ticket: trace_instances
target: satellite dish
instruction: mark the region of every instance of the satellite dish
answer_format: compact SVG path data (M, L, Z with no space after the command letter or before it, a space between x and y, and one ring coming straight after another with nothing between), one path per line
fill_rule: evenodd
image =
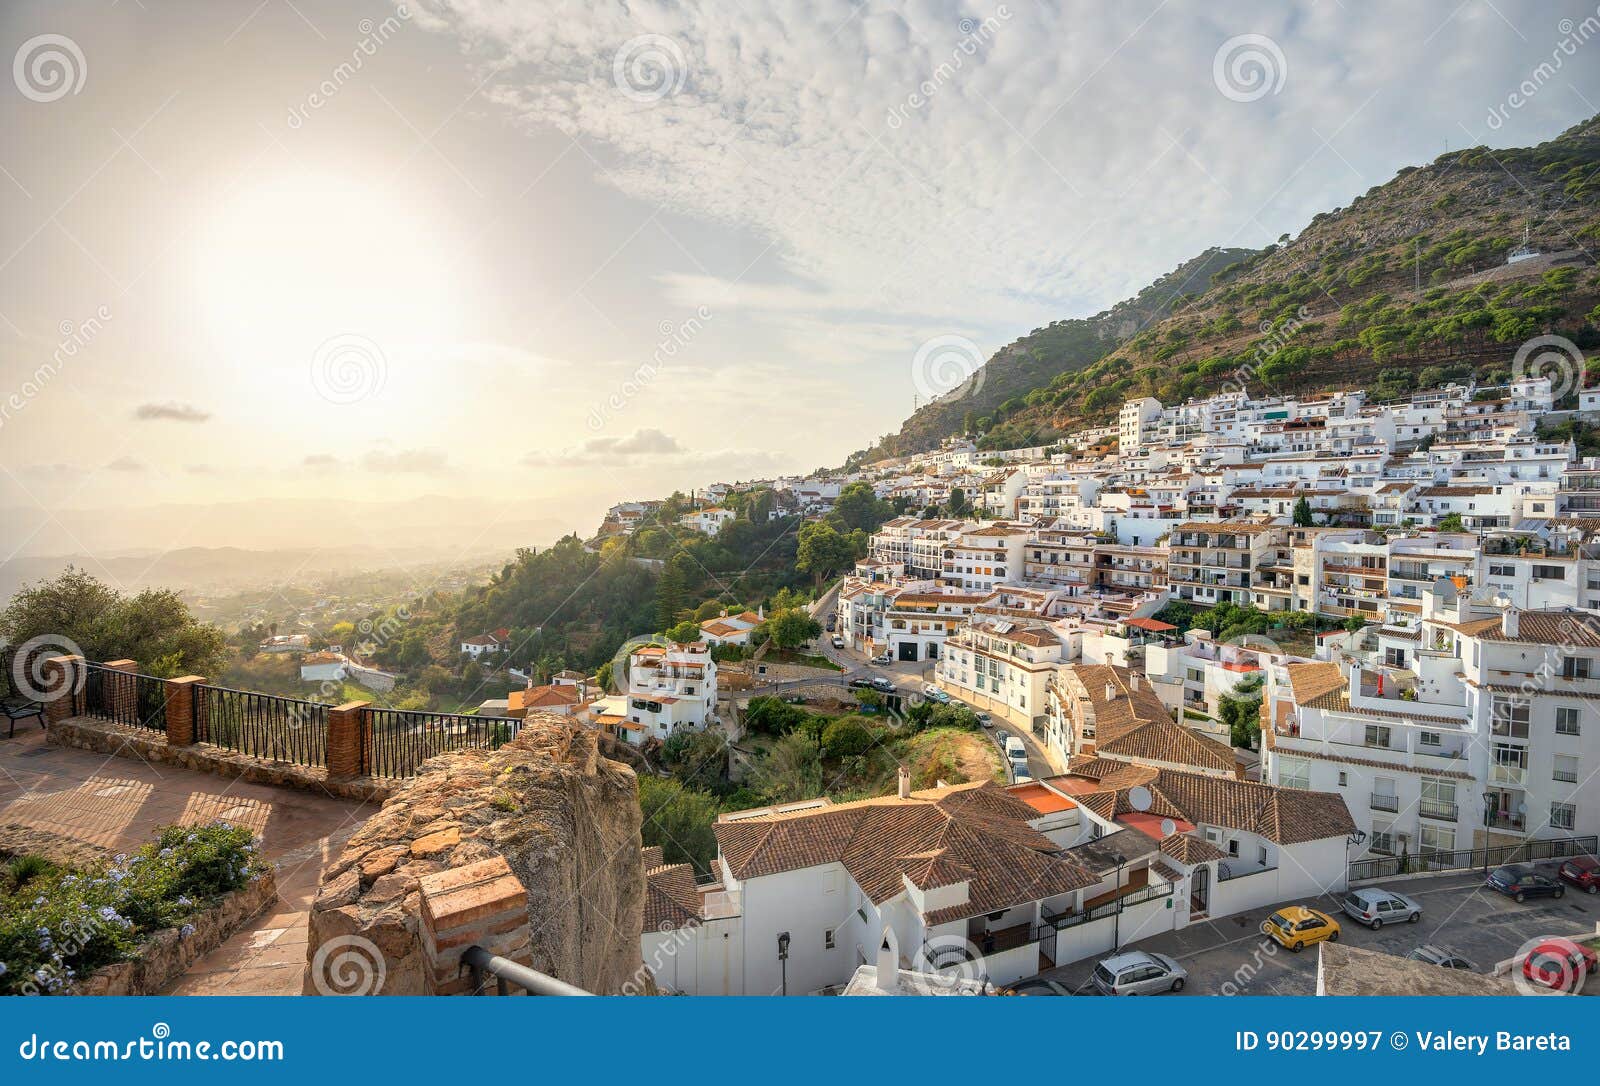
M1142 785L1137 785L1129 790L1128 797L1129 802L1135 811L1143 812L1149 809L1152 803L1152 797L1148 788Z
M1171 818L1163 818L1160 827L1161 833L1163 838L1171 836L1176 832L1176 824Z

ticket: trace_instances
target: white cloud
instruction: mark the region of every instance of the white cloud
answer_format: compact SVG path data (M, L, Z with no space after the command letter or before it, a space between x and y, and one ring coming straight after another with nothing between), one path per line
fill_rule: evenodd
M210 413L190 404L172 401L163 403L147 403L139 405L135 410L134 417L141 421L173 421L189 423L204 422L211 417Z
M386 474L423 474L443 471L447 465L445 453L438 449L421 448L396 450L375 449L366 453L361 459L361 466L369 471Z
M778 0L755 13L729 0L594 4L429 0L423 25L453 31L490 80L482 92L534 126L552 125L600 148L602 181L673 211L749 229L766 239L801 285L728 284L690 275L667 281L674 300L820 313L858 312L941 319L976 313L992 326L1024 329L1046 317L1086 314L1127 295L1209 245L1263 245L1452 142L1490 106L1554 40L1558 12L1516 13L1517 31L1485 4L1397 7L1378 19L1359 9L1324 4L1196 6L929 0L889 11L836 0ZM1282 49L1282 88L1252 102L1230 99L1213 82L1213 58L1224 42L1243 34L1267 35ZM638 83L678 89L654 102L619 90L613 58L642 34L672 39ZM1409 131L1395 123L1403 106Z

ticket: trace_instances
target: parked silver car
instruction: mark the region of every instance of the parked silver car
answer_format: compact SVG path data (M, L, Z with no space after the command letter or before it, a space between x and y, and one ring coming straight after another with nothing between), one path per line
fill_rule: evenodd
M1346 915L1376 931L1385 924L1404 921L1414 923L1421 919L1422 905L1413 898L1376 887L1365 887L1352 890L1341 900L1341 909Z
M1469 959L1462 957L1447 949L1430 944L1425 944L1416 948L1405 956L1410 960L1434 965L1444 968L1475 972L1479 971L1477 965Z
M1098 963L1092 975L1092 984L1103 995L1144 995L1181 991L1186 984L1187 972L1176 960L1163 954L1134 951L1107 958Z

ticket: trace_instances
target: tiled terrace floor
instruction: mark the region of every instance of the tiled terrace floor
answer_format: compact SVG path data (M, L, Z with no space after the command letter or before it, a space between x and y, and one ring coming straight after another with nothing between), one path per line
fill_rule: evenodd
M14 739L0 738L0 824L22 824L115 850L127 850L149 841L160 826L222 819L250 826L263 836L263 855L277 866L279 902L195 965L170 989L170 994L299 994L306 969L306 915L324 867L376 807L304 792L238 781L126 757L112 757L48 745L40 728L19 726Z

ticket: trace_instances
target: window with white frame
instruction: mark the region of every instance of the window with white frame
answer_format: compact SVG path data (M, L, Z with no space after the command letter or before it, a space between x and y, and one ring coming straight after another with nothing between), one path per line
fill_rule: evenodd
M1427 857L1432 854L1453 852L1455 844L1454 830L1427 824L1421 825L1420 846L1422 854Z
M1552 776L1555 781L1569 783L1574 783L1578 782L1579 760L1576 756L1555 755Z
M1550 812L1550 824L1552 828L1570 831L1575 828L1576 820L1576 808L1575 804L1560 802L1552 802Z
M1279 757L1279 783L1281 787L1306 790L1310 789L1309 774L1309 760L1300 758Z
M1576 736L1580 734L1579 709L1574 707L1557 707L1555 729L1557 734Z

